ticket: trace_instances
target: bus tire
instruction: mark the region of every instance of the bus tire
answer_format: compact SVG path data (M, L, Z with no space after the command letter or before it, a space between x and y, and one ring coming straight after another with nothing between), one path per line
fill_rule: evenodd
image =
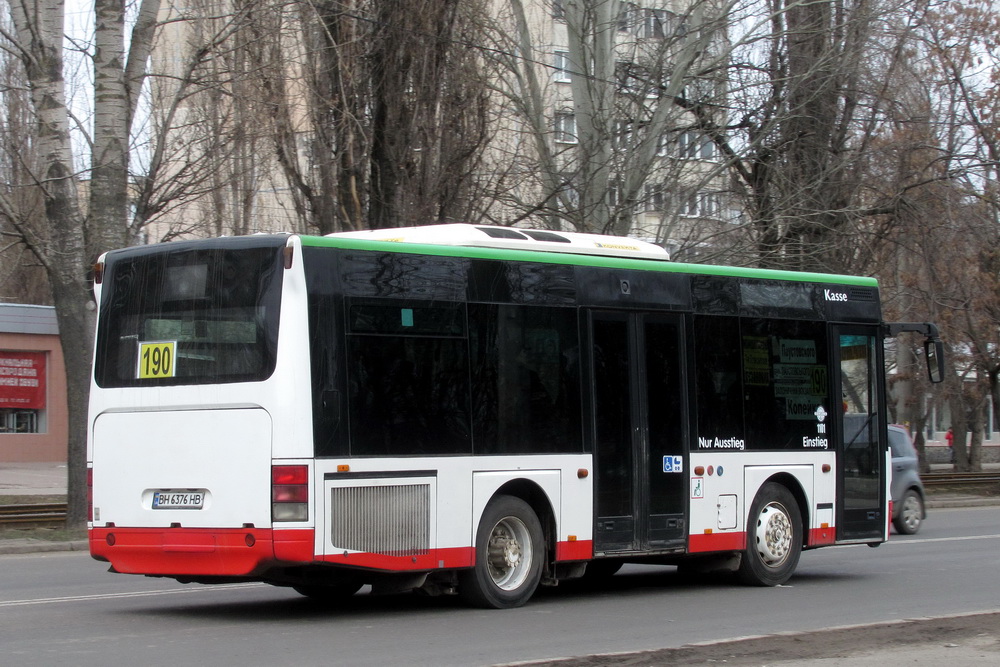
M475 566L459 573L459 593L466 602L479 607L501 609L523 606L530 598L540 582L546 550L540 522L532 508L521 499L510 496L498 496L488 504L482 516L476 535Z
M802 521L798 505L788 488L772 482L762 486L752 503L747 522L746 547L742 554L737 576L744 584L758 586L775 586L785 583L796 570L802 546Z

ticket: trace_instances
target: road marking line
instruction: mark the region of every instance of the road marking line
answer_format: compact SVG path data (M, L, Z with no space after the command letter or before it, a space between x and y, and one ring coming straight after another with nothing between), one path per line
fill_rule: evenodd
M258 587L266 585L261 583L244 583L240 584L228 584L216 587L195 589L165 589L150 591L100 594L21 600L0 601L0 607L12 607L65 602L76 602L111 599L120 599L138 597L147 597L178 594L186 594L199 592L214 591L221 589L241 589Z
M891 545L896 544L917 544L939 542L976 541L974 540L995 539L1000 538L1000 534L994 534L990 535L986 535L940 538L893 539L885 543Z

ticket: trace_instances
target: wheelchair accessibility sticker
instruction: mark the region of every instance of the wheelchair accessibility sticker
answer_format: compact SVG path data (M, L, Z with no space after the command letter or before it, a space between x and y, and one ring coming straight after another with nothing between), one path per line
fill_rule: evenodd
M680 456L663 456L663 473L679 473L683 472L683 458Z

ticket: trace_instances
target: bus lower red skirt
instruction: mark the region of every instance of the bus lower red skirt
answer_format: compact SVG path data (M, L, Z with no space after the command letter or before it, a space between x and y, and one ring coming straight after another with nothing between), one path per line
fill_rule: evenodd
M89 534L90 553L94 558L110 562L115 571L123 573L176 576L251 576L280 562L309 562L313 560L314 534L312 529L302 530L274 531L270 529L117 528L92 528Z

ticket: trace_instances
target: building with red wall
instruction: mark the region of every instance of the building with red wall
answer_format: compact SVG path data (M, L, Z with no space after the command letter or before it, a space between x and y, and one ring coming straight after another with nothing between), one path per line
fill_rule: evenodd
M0 462L66 462L68 441L66 380L64 364L54 307L0 303Z

